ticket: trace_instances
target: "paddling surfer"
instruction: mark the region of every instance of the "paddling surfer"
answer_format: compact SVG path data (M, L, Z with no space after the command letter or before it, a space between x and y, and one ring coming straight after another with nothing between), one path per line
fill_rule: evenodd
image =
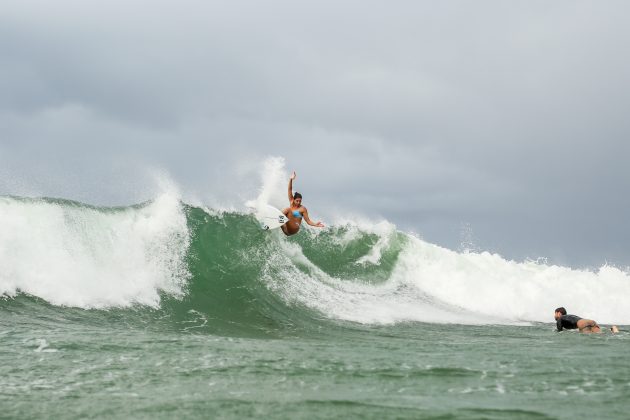
M582 333L598 333L602 331L596 321L579 317L575 315L568 315L566 310L564 307L560 307L555 310L554 317L557 324L557 330L561 331L564 329L578 329ZM613 326L609 329L614 333L618 332L617 326Z
M293 193L293 188L292 183L296 176L295 170L290 177L288 185L288 196L290 207L284 209L283 212L289 219L287 223L281 227L286 236L290 236L296 234L299 230L303 219L309 226L320 227L325 227L321 221L316 223L311 221L308 214L308 210L302 204L302 195L297 192Z

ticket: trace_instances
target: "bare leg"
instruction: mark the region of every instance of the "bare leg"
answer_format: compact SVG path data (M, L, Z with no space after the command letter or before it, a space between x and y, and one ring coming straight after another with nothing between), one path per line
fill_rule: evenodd
M582 319L577 322L577 324L578 328L581 333L600 333L601 329L597 323L593 320L586 319Z
M281 226L281 228L283 232L286 236L291 236L291 234L293 233L289 232L287 225L289 223L285 223L285 224ZM282 213L286 216L290 218L289 214L290 210L290 208L284 208L282 211Z

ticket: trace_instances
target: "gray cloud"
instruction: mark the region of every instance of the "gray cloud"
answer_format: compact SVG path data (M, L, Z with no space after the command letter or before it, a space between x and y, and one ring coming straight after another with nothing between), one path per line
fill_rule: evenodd
M246 2L86 2L65 0L52 3L6 1L0 14L0 162L4 173L0 192L57 195L98 203L121 203L148 198L151 167L168 172L186 191L204 201L239 202L256 191L258 163L267 155L285 156L289 167L299 169L299 185L316 211L331 218L332 209L348 209L386 218L437 243L457 248L463 223L469 223L480 246L514 258L548 256L558 262L584 265L610 262L630 264L627 253L629 200L629 124L625 115L630 103L627 13L630 8L625 2L537 1L522 3L481 1L411 2Z

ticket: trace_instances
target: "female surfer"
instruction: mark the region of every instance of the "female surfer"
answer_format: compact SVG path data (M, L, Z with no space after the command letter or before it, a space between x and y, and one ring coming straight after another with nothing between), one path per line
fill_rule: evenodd
M307 209L302 204L302 196L299 192L293 193L292 183L296 176L295 170L290 177L288 185L288 196L290 204L290 207L284 209L283 212L289 219L287 223L281 227L286 236L290 236L295 234L299 231L302 221L305 220L308 225L316 227L324 227L324 223L320 222L315 223L310 220Z

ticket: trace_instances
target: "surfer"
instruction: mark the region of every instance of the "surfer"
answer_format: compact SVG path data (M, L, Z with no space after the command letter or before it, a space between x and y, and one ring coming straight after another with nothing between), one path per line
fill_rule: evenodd
M324 227L324 223L320 222L315 223L310 220L307 209L302 204L302 195L297 192L293 193L293 188L292 183L296 176L295 170L290 177L288 185L288 196L290 207L284 209L282 213L288 217L289 221L281 227L286 236L290 236L296 234L299 230L303 219L309 226L320 227Z
M575 315L568 315L566 310L564 307L560 307L555 310L554 317L557 324L557 330L561 331L564 329L578 329L582 333L598 333L602 331L596 321L579 317ZM618 329L615 325L610 328L612 333L617 333Z

